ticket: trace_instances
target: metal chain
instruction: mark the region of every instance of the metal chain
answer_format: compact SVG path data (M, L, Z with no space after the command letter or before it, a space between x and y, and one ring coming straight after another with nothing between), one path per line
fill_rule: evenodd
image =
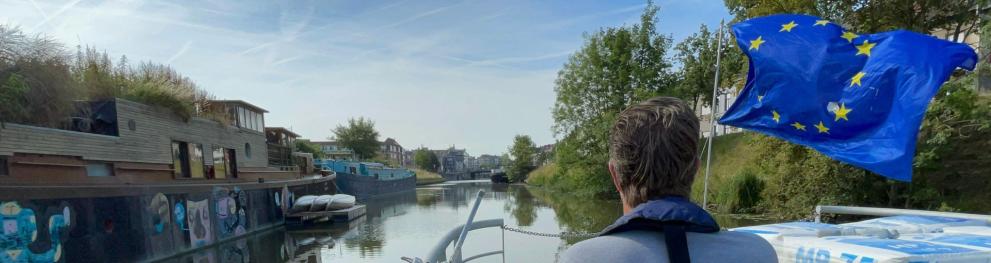
M601 234L601 232L590 233L572 232L549 233L545 233L526 230L520 228L516 228L510 227L503 225L501 228L508 231L519 233L527 235L546 237L565 238L581 238L585 239L597 236Z

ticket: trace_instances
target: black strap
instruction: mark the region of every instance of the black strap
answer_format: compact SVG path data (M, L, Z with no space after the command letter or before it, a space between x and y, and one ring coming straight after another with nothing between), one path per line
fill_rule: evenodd
M690 263L689 250L688 251L687 238L685 228L685 226L680 224L669 224L663 224L663 232L665 239L665 243L668 254L669 262L674 263Z

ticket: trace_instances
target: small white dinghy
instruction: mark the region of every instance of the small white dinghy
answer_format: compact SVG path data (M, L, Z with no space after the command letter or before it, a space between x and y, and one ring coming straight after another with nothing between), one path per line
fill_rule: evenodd
M327 210L330 211L350 208L354 206L356 202L355 197L351 195L341 194L334 195L332 200L327 206Z
M317 197L316 197L309 209L310 212L317 212L326 211L327 206L331 203L334 198L333 196L329 195L322 195Z
M311 207L313 202L317 197L312 195L306 195L297 199L290 210L290 213L294 213L305 212L309 211Z

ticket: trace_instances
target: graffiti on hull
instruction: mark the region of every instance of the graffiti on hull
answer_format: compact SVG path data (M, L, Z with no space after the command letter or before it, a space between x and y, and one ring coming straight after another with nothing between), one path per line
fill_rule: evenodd
M188 220L187 220L190 242L193 247L200 247L209 244L213 241L211 223L209 211L209 200L203 200L199 201L186 201L186 211L185 215Z
M221 187L214 188L214 199L216 203L216 208L219 238L227 238L240 235L246 233L247 227L247 206L248 200L247 193L236 187L232 189Z
M63 207L60 212L56 212L47 218L47 230L49 240L38 241L38 232L39 228L35 211L29 208L23 208L16 202L0 202L0 220L2 220L2 235L0 235L0 248L4 253L0 255L0 263L41 262L58 262L62 255L62 233L69 227L71 218L69 206ZM32 243L45 242L49 244L47 250L37 251L32 249Z
M155 236L156 235L161 234L171 222L170 204L168 199L163 193L158 193L153 196L147 208L150 213Z

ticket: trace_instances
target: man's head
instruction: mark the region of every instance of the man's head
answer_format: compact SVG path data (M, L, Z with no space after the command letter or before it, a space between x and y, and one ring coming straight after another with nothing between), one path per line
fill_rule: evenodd
M679 99L668 97L656 97L627 108L621 112L611 130L610 141L610 172L626 206L631 208L652 199L667 195L688 196L698 167L696 154L699 136L699 122L692 109Z

